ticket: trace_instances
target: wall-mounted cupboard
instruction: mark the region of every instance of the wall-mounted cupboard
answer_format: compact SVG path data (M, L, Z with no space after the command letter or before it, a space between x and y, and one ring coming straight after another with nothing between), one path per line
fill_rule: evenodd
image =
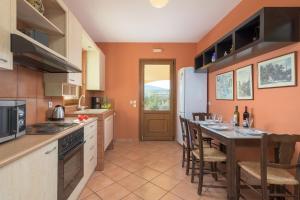
M196 56L195 61L195 71L204 73L218 70L225 67L232 65L244 60L263 54L300 41L300 7L265 7L243 22L232 31L226 34L214 44Z
M51 0L43 1L44 9L42 13L38 10L26 0L1 0L0 5L0 10L2 15L5 16L0 19L0 34L1 38L0 45L0 69L13 69L13 63L18 61L18 57L13 58L13 54L11 51L11 34L18 35L23 39L39 47L45 51L67 62L72 64L76 71L80 71L82 67L81 56L82 49L81 45L82 29L81 25L62 0Z
M82 41L82 45L84 50L87 51L87 59L86 80L86 88L87 90L100 91L104 91L105 89L105 56L101 49L100 50L97 46L86 33L85 35L84 33Z
M0 11L1 15L6 17L0 17L0 64L0 68L3 69L11 70L13 69L12 60L12 54L10 50L10 44L11 24L11 19L12 11L11 7L12 5L12 1L10 0L1 0L0 3Z
M74 66L78 67L78 69L82 70L82 47L81 40L82 42L83 29L81 25L77 19L72 13L73 12L69 12L68 23L69 30L68 51L68 56L69 60Z

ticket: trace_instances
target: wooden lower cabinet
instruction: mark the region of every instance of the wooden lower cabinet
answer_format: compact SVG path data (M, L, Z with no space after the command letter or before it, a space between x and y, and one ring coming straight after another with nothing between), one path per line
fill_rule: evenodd
M30 199L35 200L53 200L57 199L57 180L58 158L58 142L56 141L40 149L31 153L12 163L0 169L0 199L7 200L25 200Z

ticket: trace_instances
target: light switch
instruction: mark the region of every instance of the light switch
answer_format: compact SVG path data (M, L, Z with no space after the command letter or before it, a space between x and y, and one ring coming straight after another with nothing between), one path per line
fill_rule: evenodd
M48 108L52 108L53 107L53 103L54 102L50 101L48 103Z

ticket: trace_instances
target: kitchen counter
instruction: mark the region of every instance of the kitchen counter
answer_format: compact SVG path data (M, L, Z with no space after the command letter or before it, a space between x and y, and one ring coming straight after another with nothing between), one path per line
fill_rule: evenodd
M73 127L61 132L55 134L49 135L25 135L17 139L4 143L0 144L0 168L36 150L50 143L63 137L80 128L97 120L98 119L93 117ZM63 122L70 122L74 120L76 118L65 118L67 119Z
M95 115L104 114L111 111L111 109L84 109L86 110L75 111L68 114L74 114L81 115L79 114L91 115Z
M66 112L66 116L72 117L76 117L80 114L87 115L90 117L97 117L98 120L97 125L97 156L97 166L96 170L99 171L103 171L104 169L104 153L106 149L113 149L114 127L113 128L114 120L114 114L115 116L114 110L110 109L87 109L80 111L76 111Z

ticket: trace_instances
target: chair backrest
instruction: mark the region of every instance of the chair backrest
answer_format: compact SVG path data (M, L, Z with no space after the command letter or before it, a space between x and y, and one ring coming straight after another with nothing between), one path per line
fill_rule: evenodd
M192 113L193 119L195 121L204 121L205 119L205 115L208 119L209 118L211 114L209 113L203 113L200 112L196 113Z
M187 145L188 149L190 146L190 142L189 138L188 134L189 136L188 124L188 120L179 115L180 122L181 126L181 129L183 141L185 141Z
M198 124L194 122L188 121L189 131L190 138L191 144L192 149L194 149L198 148L200 156L199 154L200 159L203 158L203 139L202 135L201 126Z
M299 165L292 165L291 163L293 156L295 152L295 146L297 142L300 142L300 135L291 135L285 134L281 135L275 134L263 134L261 141L261 178L262 190L267 191L267 173L268 167L280 168L285 169L289 169L296 168L297 180L300 181L300 170ZM269 159L269 150L270 146L274 148L274 157L271 159ZM263 199L268 199L267 193L268 192L263 192ZM300 160L298 154L298 163Z

